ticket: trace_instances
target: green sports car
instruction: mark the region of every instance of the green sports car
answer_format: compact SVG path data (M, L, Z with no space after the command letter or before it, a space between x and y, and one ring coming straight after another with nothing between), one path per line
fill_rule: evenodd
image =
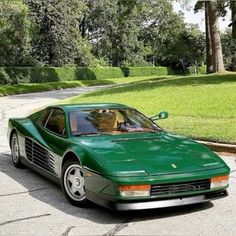
M109 104L83 104L50 106L25 118L13 118L9 120L8 136L12 154L12 160L15 167L27 166L48 178L61 185L64 194L71 203L78 206L83 206L91 201L108 208L120 210L132 210L158 208L192 204L209 201L227 196L228 180L230 169L221 158L204 146L186 138L169 134L157 125L154 120L168 118L168 113L162 112L153 117L149 118L136 110L124 105L107 103Z

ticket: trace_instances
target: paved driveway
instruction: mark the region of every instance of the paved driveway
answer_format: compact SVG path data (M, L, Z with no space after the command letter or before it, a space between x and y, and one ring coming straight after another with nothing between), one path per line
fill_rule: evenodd
M67 97L98 88L80 89L70 89L59 91L13 96L0 98L0 235L99 235L196 235L236 235L236 156L227 156L221 157L231 166L232 170L230 181L229 197L211 203L157 210L153 210L133 212L118 212L110 211L94 205L89 208L81 208L75 207L69 204L63 195L60 188L49 181L28 169L17 169L13 167L6 138L6 134L7 118L14 116L23 116L40 107Z

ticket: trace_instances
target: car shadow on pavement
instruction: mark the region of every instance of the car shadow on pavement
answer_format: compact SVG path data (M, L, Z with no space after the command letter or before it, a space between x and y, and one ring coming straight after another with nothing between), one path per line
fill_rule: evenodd
M27 168L22 169L18 169L14 167L11 161L11 156L8 154L0 154L0 172L15 181L15 184L22 186L24 190L22 191L15 192L11 190L0 193L0 198L5 197L22 194L27 194L31 197L42 202L47 204L56 209L72 216L85 219L96 223L103 224L117 224L131 222L129 221L135 222L156 219L160 219L169 217L173 217L206 210L211 208L215 205L212 202L193 205L177 207L149 210L142 210L138 211L121 212L109 210L91 203L89 207L85 208L81 208L73 206L67 201L62 192L60 187L47 179L36 173ZM28 208L23 208L26 210Z

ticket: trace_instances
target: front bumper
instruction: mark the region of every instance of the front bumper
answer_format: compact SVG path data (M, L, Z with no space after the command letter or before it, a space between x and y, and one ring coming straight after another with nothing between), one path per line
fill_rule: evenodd
M228 194L226 190L222 190L220 191L216 191L198 195L184 197L180 197L170 198L158 200L128 201L113 201L109 199L101 198L101 196L97 196L91 192L87 193L86 194L88 198L88 199L97 204L110 209L122 211L133 210L151 209L160 208L179 206L208 202L212 200L223 198L228 196Z

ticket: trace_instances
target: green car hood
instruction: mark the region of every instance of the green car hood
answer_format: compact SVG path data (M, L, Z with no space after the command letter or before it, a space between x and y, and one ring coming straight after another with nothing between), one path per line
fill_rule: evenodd
M96 156L102 159L106 166L116 176L137 176L152 175L171 174L206 170L218 168L225 166L225 163L215 154L204 146L195 142L192 140L172 135L162 132L158 133L142 133L115 135L83 136L76 138L77 141L88 149L91 149Z

